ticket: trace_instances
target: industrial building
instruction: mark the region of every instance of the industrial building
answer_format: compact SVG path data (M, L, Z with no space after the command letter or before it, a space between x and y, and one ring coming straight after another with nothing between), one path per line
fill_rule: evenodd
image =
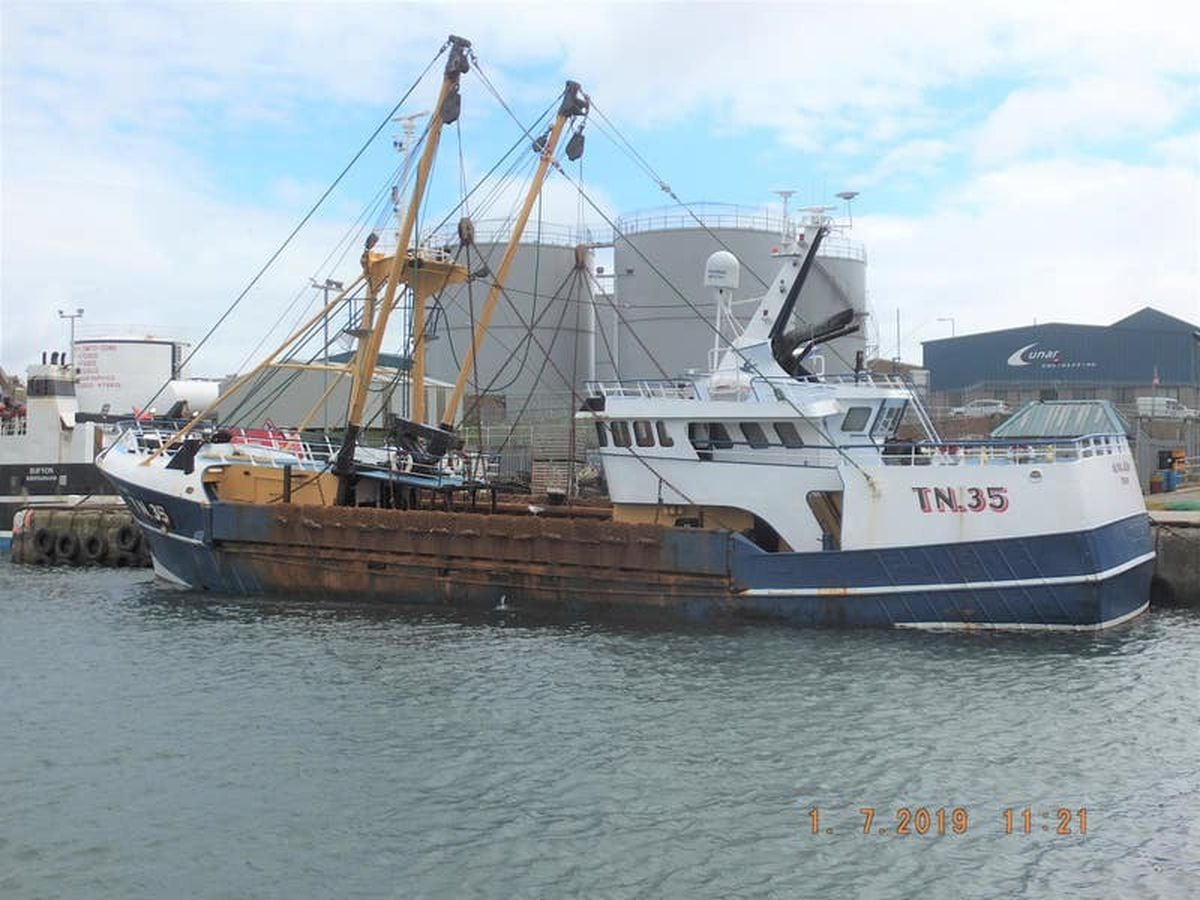
M1173 398L1186 407L1196 409L1200 400L1200 327L1147 306L1108 326L1048 323L923 342L924 367L929 373L930 400L935 409L958 407L973 399L990 398L999 400L1014 408L1028 400L1104 399L1112 401L1126 416L1137 416L1136 398L1150 396Z
M349 405L351 380L345 372L331 369L293 368L284 363L284 368L274 367L262 370L224 403L220 411L221 421L228 425L251 427L273 425L337 431L341 428ZM410 387L408 358L384 353L372 381L363 414L366 428L386 428L393 416L407 416ZM435 379L425 379L425 400L430 420L437 423L445 410L452 385ZM327 361L332 367L343 367L352 361L353 353L349 351L331 355ZM229 375L220 386L224 395L238 378Z

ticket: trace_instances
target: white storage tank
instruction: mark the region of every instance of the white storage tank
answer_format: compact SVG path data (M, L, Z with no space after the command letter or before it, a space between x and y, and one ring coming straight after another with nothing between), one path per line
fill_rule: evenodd
M757 210L719 204L698 204L690 207L704 225L680 208L630 214L618 220L619 237L614 242L615 296L620 314L600 308L598 330L606 334L616 331L617 360L615 367L597 350L600 377L641 378L673 377L706 369L713 344L716 303L712 289L704 286L707 259L718 250L732 252L740 264L740 285L732 290L734 316L743 324L755 307L754 301L769 290L780 290L776 281L781 261L773 255L788 246L783 236L811 233L817 223L833 224L821 211L805 215L798 230L793 223ZM836 228L824 239L814 268L797 305L795 323L818 324L841 310L852 307L859 316L866 315L865 249ZM856 351L866 346L863 332L836 340L816 351L828 373L853 371Z
M530 395L524 418L564 417L579 405L577 399L590 375L592 312L585 271L576 272L576 266L593 267L591 250L578 251L574 233L567 229L543 227L542 242L520 244L467 384L461 414L468 414L477 394L491 395L479 409L483 416L494 420L515 418ZM427 312L426 366L429 377L453 383L472 340L473 327L482 310L491 286L491 276L477 278L469 288L458 284L444 291ZM480 242L468 260L460 255L459 261L478 271L481 261L493 272L498 268L506 246L501 241Z

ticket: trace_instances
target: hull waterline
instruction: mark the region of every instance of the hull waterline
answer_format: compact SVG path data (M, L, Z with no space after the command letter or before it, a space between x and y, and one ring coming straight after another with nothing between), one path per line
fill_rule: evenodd
M507 606L554 616L600 618L742 619L812 627L883 627L1066 630L1092 630L1119 624L1145 610L1153 568L1153 546L1144 513L1089 531L967 544L809 553L766 553L737 532L624 524L595 520L455 512L219 503L203 506L119 483L146 534L159 576L179 585L222 593L324 601L389 602L484 611Z

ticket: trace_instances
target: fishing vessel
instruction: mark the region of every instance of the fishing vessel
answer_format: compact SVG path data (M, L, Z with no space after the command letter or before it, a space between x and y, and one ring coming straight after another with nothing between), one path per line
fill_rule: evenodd
M410 202L390 254L368 237L358 277L260 366L298 366L287 351L355 290L363 290L355 356L337 375L352 382L345 426L337 437L314 440L305 427L234 437L228 430L205 428L203 415L176 432L133 425L98 461L144 530L158 574L183 586L225 592L547 611L565 615L735 617L800 625L1091 630L1123 623L1147 608L1154 555L1148 521L1124 434L1098 434L1053 441L941 441L908 381L868 372L860 354L851 371L827 376L819 363L821 347L862 327L851 311L797 324L803 289L829 227L818 218L778 255L779 270L743 331L719 344L709 371L678 379L593 382L580 400L577 418L592 425L612 504L602 507L503 503L455 426L455 413L524 225L564 133L568 159L581 152L590 100L577 83L567 82L551 126L531 144L538 164L496 273L464 267L453 248L421 246L413 228L442 127L458 120L459 82L473 58L468 41L451 37L440 92L429 124ZM480 278L491 286L440 426L425 423L421 343L425 303L443 287ZM389 318L403 295L412 314L412 416L390 423L380 447L365 447L364 404ZM719 254L705 280L720 292L737 263ZM464 218L457 229L461 248L472 242L471 222Z
M180 411L205 405L218 395L215 382L180 377L180 343L144 336L133 339L116 337L90 338L71 342L71 356L65 351L43 351L40 363L28 366L24 385L0 371L0 550L11 546L15 516L22 510L123 507L122 502L94 464L95 456L119 434L119 423L135 415L141 419L176 425ZM138 410L131 398L144 402L154 391L138 392L158 374L170 374L170 380L160 394L166 414L160 421L152 410ZM61 534L45 537L41 557L54 559L53 545ZM79 542L63 538L68 549ZM57 555L72 558L74 552Z
M56 351L28 369L23 403L17 398L15 389L5 388L0 395L0 550L11 544L14 516L21 508L54 505L89 503L102 505L120 502L92 462L106 440L102 417L80 414L76 394L76 373L65 355Z

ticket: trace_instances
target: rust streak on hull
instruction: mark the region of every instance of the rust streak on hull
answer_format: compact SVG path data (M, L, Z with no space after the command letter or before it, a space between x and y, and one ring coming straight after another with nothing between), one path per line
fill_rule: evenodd
M358 598L490 608L500 600L574 609L583 597L591 607L625 608L633 605L677 611L691 602L720 602L728 596L729 581L722 553L717 564L697 565L697 560L680 558L667 527L598 521L593 514L582 518L430 511L228 504L214 524L214 549L223 571L218 581L227 583L232 572L248 592L284 593L295 596ZM717 542L725 538L720 532L711 532Z

